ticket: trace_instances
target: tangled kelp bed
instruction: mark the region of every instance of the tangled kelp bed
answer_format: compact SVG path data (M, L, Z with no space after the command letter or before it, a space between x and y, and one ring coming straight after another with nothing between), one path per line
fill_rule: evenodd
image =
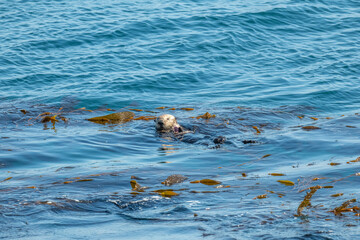
M333 238L354 236L358 234L360 216L357 185L360 179L360 162L358 122L358 113L330 116L307 107L281 107L274 109L254 109L243 107L204 109L192 107L160 107L153 109L145 109L128 107L119 109L74 107L38 105L26 108L22 107L2 108L2 115L0 164L2 171L0 182L0 202L2 234L6 237L35 237L46 232L45 223L51 221L57 226L56 235L65 229L75 236L80 236L76 226L97 224L107 231L122 226L128 234L132 233L135 238L141 236L138 228L158 234L182 230L195 237L224 238L278 238L293 236ZM180 137L164 137L155 133L153 119L163 113L170 113L176 116L181 124L196 132ZM213 138L221 135L226 137L226 142L218 148L214 148Z

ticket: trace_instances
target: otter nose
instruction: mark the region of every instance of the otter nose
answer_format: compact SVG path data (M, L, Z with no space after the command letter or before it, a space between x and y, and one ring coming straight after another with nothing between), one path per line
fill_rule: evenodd
M160 121L157 123L161 126L165 125L164 124L164 123Z

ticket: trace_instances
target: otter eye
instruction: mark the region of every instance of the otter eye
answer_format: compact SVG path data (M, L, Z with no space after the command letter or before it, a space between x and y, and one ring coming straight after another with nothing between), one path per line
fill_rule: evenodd
M170 120L170 118L167 118L167 120Z

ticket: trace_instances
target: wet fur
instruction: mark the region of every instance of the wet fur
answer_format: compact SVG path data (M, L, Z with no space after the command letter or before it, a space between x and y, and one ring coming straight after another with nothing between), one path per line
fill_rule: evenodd
M154 120L155 122L155 127L158 132L166 133L167 132L178 133L182 133L184 132L184 128L178 124L176 119L173 115L167 114L165 114L158 117Z

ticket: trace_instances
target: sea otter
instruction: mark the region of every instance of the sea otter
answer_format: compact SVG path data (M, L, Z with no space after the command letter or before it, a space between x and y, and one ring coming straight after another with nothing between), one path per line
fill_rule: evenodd
M184 132L184 128L177 123L176 119L173 115L167 114L165 114L158 117L154 120L155 122L155 127L158 132L167 132L180 133Z
M158 117L154 120L155 122L155 126L156 130L160 133L173 133L177 139L178 139L182 140L186 142L193 143L197 142L198 139L190 138L184 138L184 134L189 133L195 133L195 131L191 131L183 127L179 124L174 116L169 114L165 114ZM216 144L214 148L219 148L221 144L225 143L226 141L226 137L220 136L219 136L212 141Z

